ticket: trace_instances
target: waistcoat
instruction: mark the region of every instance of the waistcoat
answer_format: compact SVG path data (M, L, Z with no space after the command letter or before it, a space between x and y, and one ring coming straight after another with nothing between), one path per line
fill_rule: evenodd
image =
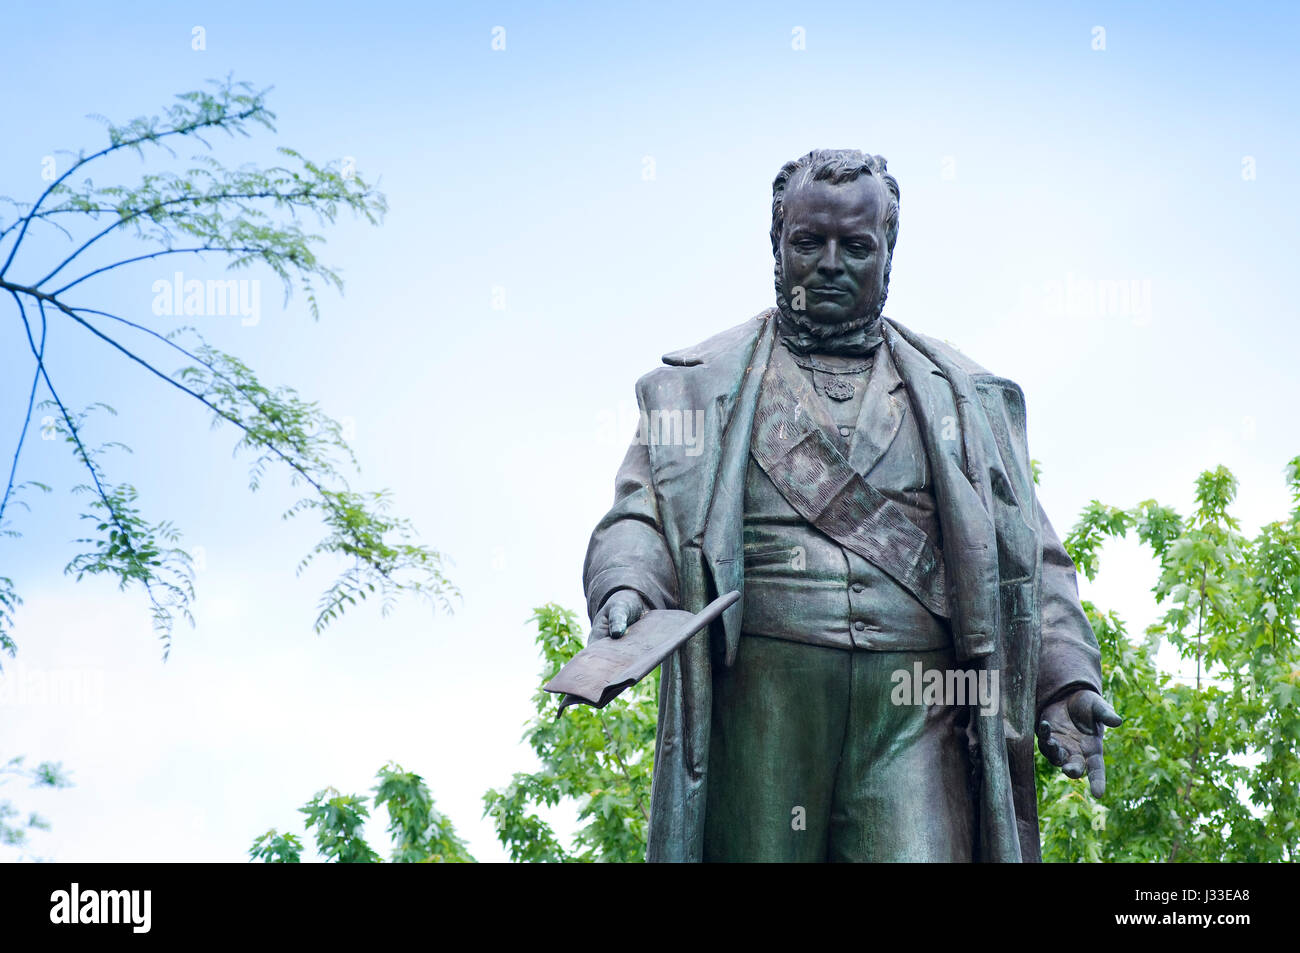
M828 536L797 511L751 452L746 475L744 507L745 597L742 628L743 633L838 648L889 651L927 651L952 644L947 621L930 610L889 572ZM885 346L876 348L856 428L847 439L833 422L826 400L814 390L809 376L779 343L773 349L771 374L780 375L781 382L859 474L925 536L937 553L942 547L928 460L908 397ZM755 427L754 441L762 440L762 428Z

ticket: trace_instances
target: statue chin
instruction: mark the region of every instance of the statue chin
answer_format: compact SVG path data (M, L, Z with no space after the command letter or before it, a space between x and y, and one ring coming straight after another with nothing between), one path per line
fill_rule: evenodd
M776 304L783 318L792 326L816 338L832 338L851 333L872 325L879 319L883 309L883 295L879 306L866 315L835 322L824 322L815 320L808 313L793 310L779 283L776 290Z

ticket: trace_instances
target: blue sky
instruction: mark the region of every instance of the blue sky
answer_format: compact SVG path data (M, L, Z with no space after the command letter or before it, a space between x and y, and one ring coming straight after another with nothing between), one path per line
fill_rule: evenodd
M0 193L27 200L41 191L43 158L104 141L91 112L120 121L165 107L172 95L226 74L273 89L279 132L214 146L225 161L270 161L282 143L321 160L349 158L386 193L391 211L381 228L345 219L326 231L325 259L343 269L346 294L324 294L319 324L263 274L259 322L201 317L209 339L349 422L367 486L392 488L399 509L447 556L464 597L450 617L410 604L386 619L363 607L317 638L310 625L328 574L292 572L315 538L310 522L281 523L293 491L280 479L250 495L233 435L74 328L51 327L50 369L70 405L106 400L120 412L95 435L132 445L113 475L136 482L148 516L172 519L203 554L195 630L181 629L165 665L141 596L62 576L79 522L68 488L81 479L60 442L31 440L19 474L56 487L0 546L0 567L25 597L0 718L0 754L64 761L77 787L23 798L55 821L33 847L54 860L234 860L269 826L300 829L295 808L326 784L361 792L389 758L421 773L481 858L502 857L481 814L481 794L532 763L519 738L538 673L528 615L548 600L581 609L581 559L633 427L633 382L664 353L741 322L771 304L770 182L782 163L815 147L855 147L885 155L901 186L901 220L887 315L916 330L947 339L1027 392L1031 452L1043 464L1042 502L1062 534L1090 498L1125 506L1153 497L1187 510L1196 473L1222 462L1242 480L1237 510L1248 530L1287 512L1281 466L1300 451L1295 364L1300 345L1293 284L1300 163L1293 60L1300 18L1292 4L441 4L5 4L0 66L7 116L0 148ZM150 311L157 279L220 277L217 259L165 267L147 263L84 285L77 300L171 328ZM1138 627L1152 618L1153 565L1137 547L1114 545L1089 596ZM0 440L15 438L31 365L13 313L0 302ZM63 673L85 687L78 704L43 703L15 688ZM28 278L61 244L53 238L33 247ZM1110 303L1099 287L1132 289L1131 300ZM102 174L139 176L135 159ZM505 50L492 50L493 28L505 27Z

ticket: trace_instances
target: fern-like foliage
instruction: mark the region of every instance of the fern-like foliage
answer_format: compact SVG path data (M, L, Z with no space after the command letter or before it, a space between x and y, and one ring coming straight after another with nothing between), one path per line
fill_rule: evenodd
M341 572L322 597L314 626L319 633L349 606L375 596L386 612L400 594L413 594L449 611L457 590L444 573L444 556L417 542L412 524L392 514L389 493L353 489L346 476L358 467L339 423L289 387L267 385L244 361L209 344L192 328L161 329L112 311L91 298L97 276L169 256L217 257L231 270L264 265L282 281L287 299L296 290L306 295L313 317L319 318L318 288L342 289L340 274L317 256L322 239L303 224L328 225L346 210L376 225L387 211L385 197L361 176L337 163L316 163L291 148L279 147L280 165L228 167L216 157L210 138L219 133L236 138L276 129L265 91L228 79L181 95L159 116L144 116L117 125L105 119L108 143L97 151L71 153L69 166L30 204L0 197L15 210L11 220L0 219L0 301L7 301L32 355L31 383L0 506L0 536L15 538L14 512L27 509L27 491L50 488L17 477L34 410L48 407L54 432L65 440L89 477L73 491L88 500L81 515L93 529L77 543L83 548L65 567L76 579L101 574L144 589L167 657L176 619L192 620L194 592L190 555L178 545L181 533L169 522L144 517L133 485L111 479L104 455L126 449L119 441L92 442L112 408L101 402L80 412L69 409L56 387L46 346L51 322L69 324L96 339L127 369L154 378L162 388L208 407L216 425L230 425L238 435L237 449L250 453L250 489L258 489L268 468L281 468L305 492L284 516L312 511L327 531L298 569L325 555L342 560ZM175 147L192 142L204 148L183 171L147 167L136 183L98 185L86 174L111 157L133 153L146 163L178 158ZM0 577L0 651L13 655L14 612L21 603L11 577ZM34 230L64 235L73 247L57 261L40 260L45 245L28 241ZM177 370L164 370L156 352L184 359ZM123 240L139 245L139 254L121 254ZM111 247L110 261L90 260Z

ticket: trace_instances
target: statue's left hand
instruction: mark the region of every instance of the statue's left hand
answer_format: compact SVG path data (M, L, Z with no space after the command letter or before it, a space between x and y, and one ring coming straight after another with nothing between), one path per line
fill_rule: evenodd
M1102 743L1104 727L1118 727L1124 721L1099 694L1087 689L1081 689L1045 708L1040 717L1037 732L1039 747L1046 758L1071 778L1080 778L1087 772L1092 796L1099 799L1105 792L1105 772Z

